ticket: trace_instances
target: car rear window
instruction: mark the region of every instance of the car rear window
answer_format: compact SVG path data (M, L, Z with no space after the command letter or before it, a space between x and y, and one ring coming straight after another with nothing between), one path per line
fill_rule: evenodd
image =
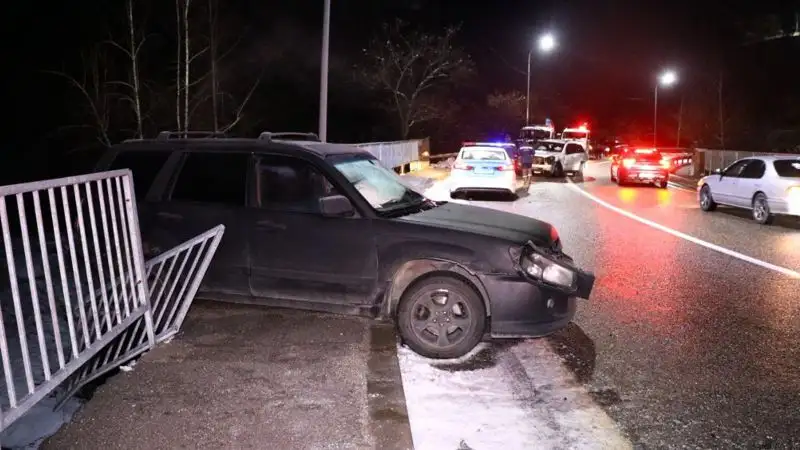
M658 152L650 152L646 153L634 153L634 155L633 155L637 160L642 161L659 161L662 159L662 155Z
M796 160L778 160L773 163L775 169L777 173L780 177L793 178L800 178L800 159Z
M135 151L123 151L118 154L110 165L109 170L128 169L132 170L135 195L139 201L144 200L145 196L153 182L170 155L168 151L144 150L139 150Z
M505 161L508 157L506 151L502 149L473 147L468 149L463 149L461 155L461 159L466 160L498 161Z

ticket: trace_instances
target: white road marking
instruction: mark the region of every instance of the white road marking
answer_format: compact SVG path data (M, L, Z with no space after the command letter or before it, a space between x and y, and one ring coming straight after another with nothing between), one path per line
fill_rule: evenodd
M800 279L800 272L764 261L729 249L703 240L642 217L623 209L613 205L586 191L575 184L570 180L568 180L569 186L577 192L598 204L606 208L631 219L677 237L718 252L761 267L787 276L791 278Z
M506 348L500 344L481 344L471 356L458 362L428 360L401 346L398 355L415 450L454 450L465 448L477 450L550 449L629 449L633 447L611 418L597 405L563 365L560 358L544 339L533 339Z

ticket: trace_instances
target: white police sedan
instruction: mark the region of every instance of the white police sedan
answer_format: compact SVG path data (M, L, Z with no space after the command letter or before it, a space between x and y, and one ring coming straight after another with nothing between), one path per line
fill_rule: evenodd
M516 196L517 177L515 171L514 161L505 148L501 144L475 143L461 148L452 168L450 179L450 197L469 192L488 192L503 193Z

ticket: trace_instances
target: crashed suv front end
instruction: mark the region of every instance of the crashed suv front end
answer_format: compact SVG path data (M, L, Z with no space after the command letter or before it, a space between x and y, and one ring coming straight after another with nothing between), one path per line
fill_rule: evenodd
M508 251L515 273L502 275L486 274L482 276L482 281L492 301L491 336L497 338L541 337L557 331L567 326L575 317L578 299L589 299L596 277L591 273L578 268L570 257L561 251L560 243L550 248L539 247L530 241L522 246L512 246Z

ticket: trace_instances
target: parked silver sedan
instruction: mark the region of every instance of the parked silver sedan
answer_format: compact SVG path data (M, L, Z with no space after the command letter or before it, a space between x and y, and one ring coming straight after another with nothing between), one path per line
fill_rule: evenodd
M760 224L770 224L776 215L785 215L800 216L800 155L787 155L785 156L759 156L740 159L724 169L716 171L698 181L698 200L703 211L713 211L717 205L722 205L752 210L753 219Z

